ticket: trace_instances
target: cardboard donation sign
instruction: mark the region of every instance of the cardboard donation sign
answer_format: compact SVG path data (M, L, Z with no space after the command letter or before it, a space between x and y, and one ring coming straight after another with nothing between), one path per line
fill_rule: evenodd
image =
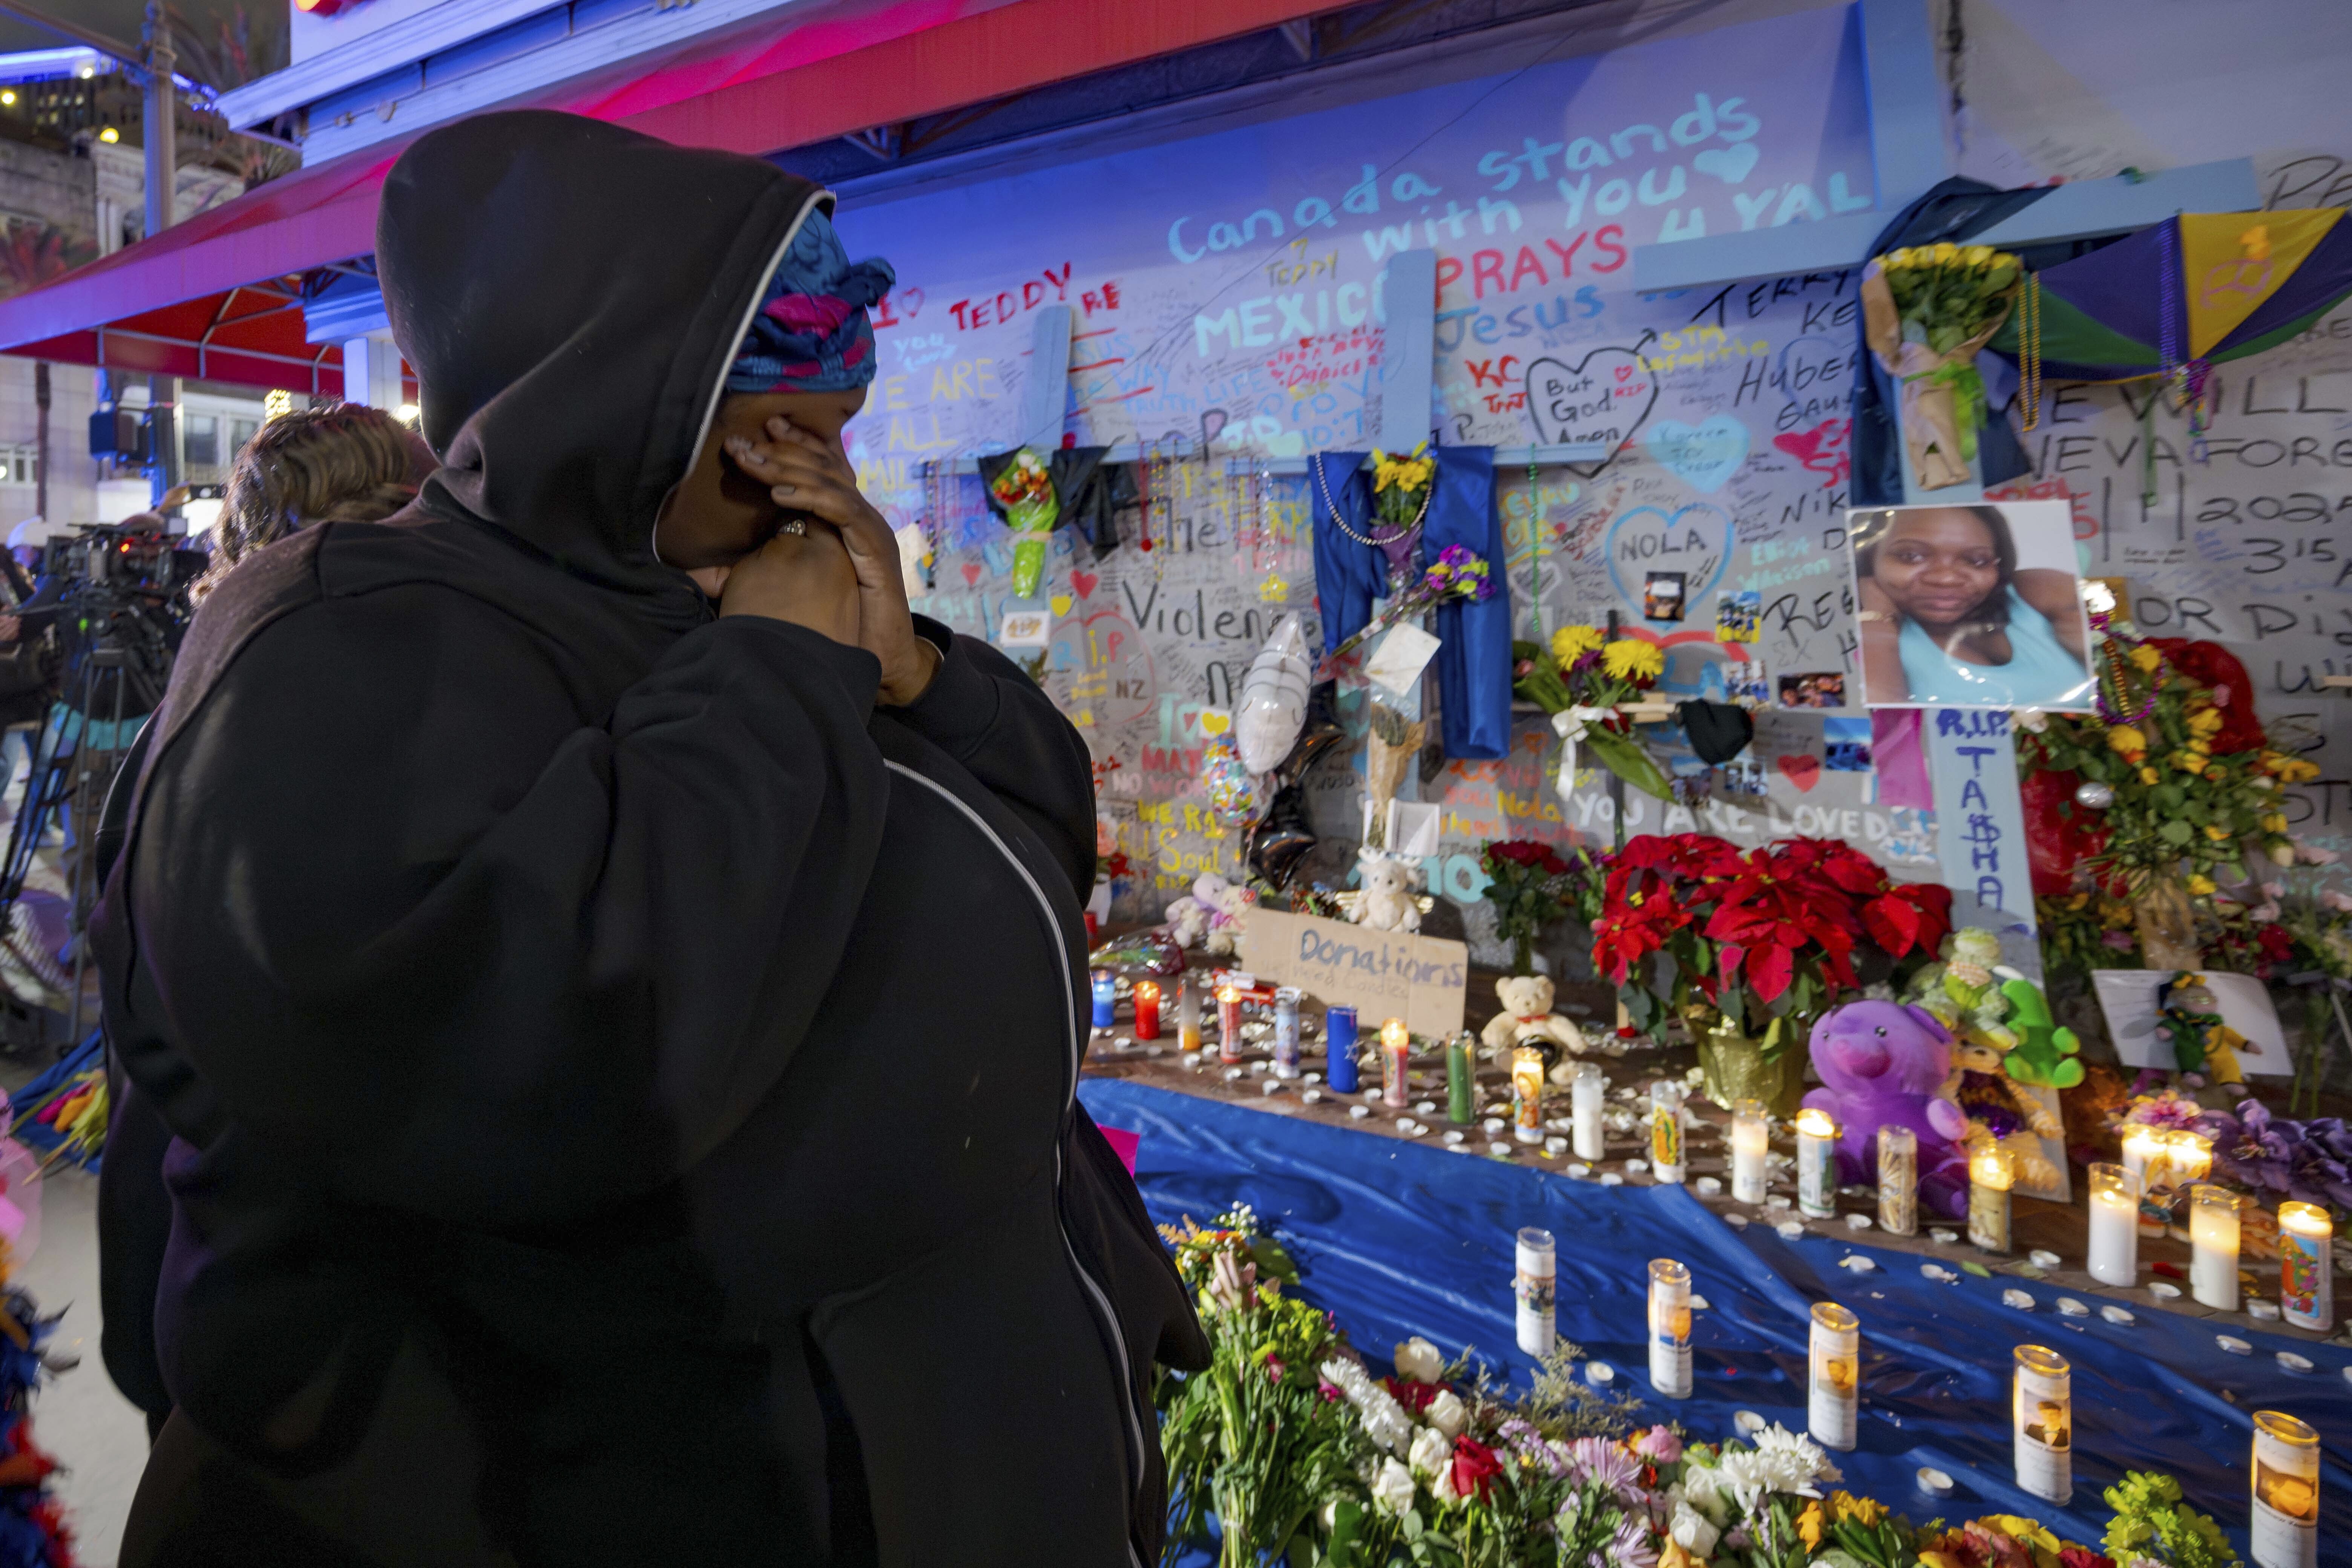
M1414 1035L1437 1038L1463 1027L1468 962L1464 942L1398 931L1384 931L1343 921L1255 908L1247 912L1241 942L1240 960L1261 981L1296 987L1326 1005L1355 1005L1364 1038L1373 1037L1385 1018L1402 1016Z

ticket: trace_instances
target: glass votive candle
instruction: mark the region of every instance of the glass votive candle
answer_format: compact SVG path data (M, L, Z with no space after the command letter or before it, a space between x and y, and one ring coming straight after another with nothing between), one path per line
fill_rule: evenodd
M1475 1090L1475 1073L1477 1037L1466 1031L1458 1031L1447 1040L1448 1120L1457 1126L1465 1126L1476 1119Z
M1512 1049L1511 1064L1513 1137L1520 1143L1540 1143L1542 1140L1542 1098L1545 1078L1545 1067L1540 1048L1523 1044Z
M1758 1205L1766 1200L1769 1177L1769 1119L1762 1102L1750 1099L1739 1100L1734 1110L1729 1134L1732 1170L1731 1191L1735 1201Z
M1178 1034L1180 1051L1197 1054L1202 1049L1199 987L1189 976L1180 976L1173 982L1177 990Z
M1239 990L1231 984L1218 986L1216 993L1220 1035L1220 1060L1230 1064L1241 1060L1241 1002Z
M1572 1081L1572 1152L1580 1161L1597 1162L1605 1157L1603 1112L1606 1080L1601 1067L1590 1061L1578 1064Z
M1358 1012L1353 1006L1335 1005L1326 1007L1325 1030L1327 1060L1326 1074L1330 1089L1338 1095L1357 1093L1360 1084L1358 1059Z
M2186 1129L2173 1129L2165 1135L2164 1145L2167 1170L2164 1178L2165 1184L2179 1190L2207 1178L2212 1163L2213 1145L2209 1137Z
M2164 1182L2162 1164L2167 1144L2166 1131L2150 1126L2134 1123L2125 1126L2120 1135L2121 1163L2140 1178L2144 1188Z
M1160 1037L1161 988L1155 981L1144 980L1135 984L1132 994L1134 1016L1134 1037L1139 1041L1154 1041Z
M2315 1568L2321 1454L2318 1432L2299 1419L2279 1412L2256 1411L2252 1417L2250 1552L2256 1568Z
M2325 1332L2332 1328L2332 1220L2327 1209L2306 1202L2290 1200L2282 1203L2277 1210L2281 1267L2280 1305L2284 1321L2295 1327Z
M1411 1048L1411 1034L1402 1018L1391 1017L1382 1024L1381 1034L1382 1051L1382 1100L1389 1106L1402 1108L1409 1102L1408 1076Z
M1809 1423L1811 1436L1826 1448L1848 1452L1857 1446L1859 1317L1850 1310L1834 1302L1815 1303L1811 1312Z
M2018 1486L2033 1496L2063 1506L2071 1500L2071 1367L2063 1356L2045 1347L2029 1344L2017 1346L2013 1352L2014 1468Z
M1113 972L1107 970L1096 970L1090 976L1092 1012L1092 1026L1097 1029L1113 1028L1116 1020L1117 984Z
M1276 1077L1287 1079L1301 1077L1299 1006L1302 995L1298 988L1284 986L1276 989L1273 1042L1274 1073Z
M2137 1255L2140 1198L2138 1177L2122 1165L2101 1163L2089 1166L2088 1272L2102 1283L2126 1289L2137 1284Z
M1975 1152L1969 1159L1970 1189L1968 1225L1969 1240L1982 1250L2006 1254L2011 1248L2011 1194L2014 1174L2014 1158L2009 1151L1995 1144L1988 1144Z
M2237 1193L2211 1183L2200 1183L2189 1188L2189 1214L2192 1251L2190 1279L2193 1299L2200 1304L2225 1311L2236 1311L2240 1306L2239 1265L2242 1244L2242 1212L2248 1201Z
M1556 1333L1555 1310L1557 1261L1555 1238L1549 1230L1528 1226L1517 1232L1515 1288L1517 1346L1522 1352L1538 1357L1549 1355L1554 1347Z
M1650 1373L1654 1390L1661 1398L1687 1398L1692 1391L1691 1319L1691 1277L1686 1266L1671 1259L1654 1259L1649 1265L1648 1320L1650 1345Z
M1836 1157L1840 1130L1833 1119L1815 1107L1803 1110L1796 1119L1797 1145L1798 1204L1801 1213L1812 1217L1832 1217L1835 1212Z
M1916 1233L1917 1142L1916 1131L1906 1125L1885 1124L1876 1132L1879 1227L1890 1235L1909 1236Z
M1684 1085L1673 1079L1659 1079L1652 1085L1650 1122L1652 1171L1656 1179L1663 1184L1682 1184L1686 1177L1686 1163Z

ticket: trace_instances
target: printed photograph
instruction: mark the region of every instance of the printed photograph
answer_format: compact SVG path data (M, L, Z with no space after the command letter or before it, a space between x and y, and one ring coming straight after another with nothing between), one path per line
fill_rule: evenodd
M1717 639L1721 643L1754 643L1759 640L1762 595L1759 590L1726 590L1717 595Z
M1644 584L1644 616L1649 620L1678 622L1685 618L1685 574L1681 573L1654 572L1647 574Z
M1751 657L1745 659L1727 660L1722 666L1725 701L1743 708L1755 709L1770 705L1772 700L1769 678L1766 665L1761 659Z
M2063 500L1996 504L1916 506L1848 512L1864 705L2085 710L2091 706L2093 685L2087 659L2088 626L2082 601L2070 508Z
M1872 766L1872 722L1867 717L1834 717L1823 720L1824 768L1836 772L1868 772Z
M1780 705L1784 708L1832 709L1845 707L1845 674L1842 671L1780 675L1778 684Z

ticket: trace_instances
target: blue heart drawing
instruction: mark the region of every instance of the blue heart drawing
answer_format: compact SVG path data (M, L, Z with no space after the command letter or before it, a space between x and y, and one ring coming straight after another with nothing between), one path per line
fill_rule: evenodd
M1643 438L1652 458L1696 489L1710 494L1719 489L1737 470L1748 453L1750 435L1745 424L1728 416L1717 415L1694 426L1670 420L1658 423Z
M1719 584L1727 570L1732 536L1732 518L1720 509L1704 502L1687 504L1670 514L1662 508L1645 505L1631 509L1612 520L1604 537L1603 550L1612 584L1622 601L1642 614L1648 576L1654 572L1677 572L1684 575L1683 605L1692 606Z
M1760 156L1755 143L1743 142L1721 148L1709 148L1695 155L1691 163L1700 172L1713 175L1727 184L1735 184L1744 180L1754 168Z

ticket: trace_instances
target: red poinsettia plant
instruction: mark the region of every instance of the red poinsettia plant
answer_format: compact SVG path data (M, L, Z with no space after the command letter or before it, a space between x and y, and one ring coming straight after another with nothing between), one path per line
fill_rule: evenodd
M1817 1016L1863 984L1853 964L1864 943L1895 959L1932 954L1949 928L1950 890L1934 884L1895 882L1874 862L1842 841L1792 838L1745 852L1718 837L1688 835L1637 837L1612 858L1593 951L1594 966L1614 982L1636 1027L1655 1035L1673 1011L1702 1002L1745 1026L1751 1009L1801 1022ZM1662 992L1653 983L1659 953L1673 959L1673 973ZM1777 1048L1785 1032L1774 1028L1768 1037L1768 1053Z

